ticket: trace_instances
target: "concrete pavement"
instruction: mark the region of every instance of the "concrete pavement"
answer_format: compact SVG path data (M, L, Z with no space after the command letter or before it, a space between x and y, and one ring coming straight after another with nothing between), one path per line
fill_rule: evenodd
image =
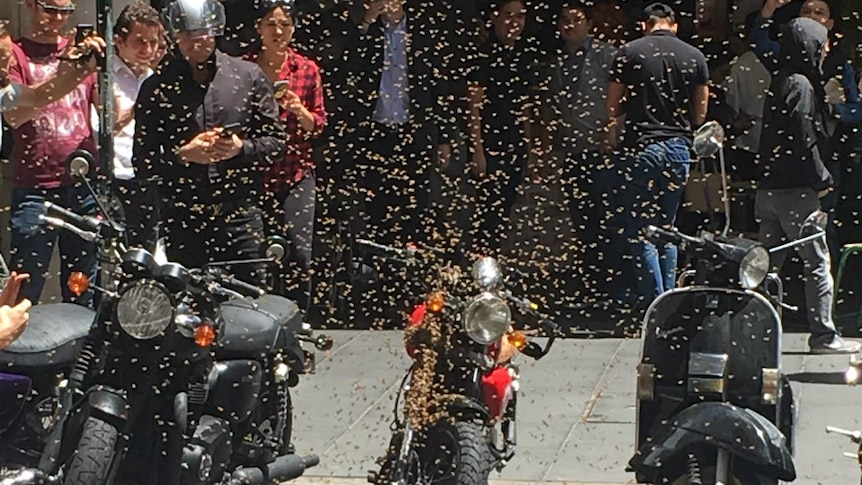
M538 363L519 356L522 377L519 404L519 450L512 462L500 473L492 474L492 484L555 482L571 484L631 484L633 476L623 470L633 451L635 408L635 368L639 355L639 339L570 339L558 341L551 353ZM328 355L318 354L318 374L305 377L295 390L295 443L299 453L318 453L322 461L297 483L312 485L361 485L369 469L376 469L375 459L383 453L388 442L395 394L409 363L398 331L329 331L336 343ZM848 439L824 433L827 423L849 429L862 429L862 388L849 388L841 380L847 357L806 355L806 334L784 334L783 370L791 377L798 406L796 464L799 478L794 483L833 485L859 483L859 470L854 461L841 455L845 451L856 451Z

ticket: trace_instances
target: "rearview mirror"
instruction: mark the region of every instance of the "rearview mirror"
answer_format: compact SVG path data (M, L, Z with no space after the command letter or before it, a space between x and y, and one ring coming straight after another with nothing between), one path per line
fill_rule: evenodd
M261 257L275 261L284 261L288 254L289 244L286 239L280 236L270 236L265 240L260 249Z
M799 237L800 239L820 233L825 233L826 227L828 223L828 215L826 212L819 210L815 210L806 218L800 228Z
M721 125L715 121L710 121L701 126L695 133L693 145L693 149L697 157L702 158L710 157L716 154L723 146L725 139L725 132Z
M91 166L95 165L95 159L90 152L83 150L78 150L69 155L68 160L68 170L71 175L76 178L85 178L89 173Z

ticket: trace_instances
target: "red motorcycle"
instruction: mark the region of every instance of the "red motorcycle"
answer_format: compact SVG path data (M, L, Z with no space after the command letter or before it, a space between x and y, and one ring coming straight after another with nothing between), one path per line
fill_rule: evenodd
M519 373L512 360L519 352L538 360L547 354L559 332L558 325L538 313L534 304L511 293L503 284L502 268L494 258L480 258L472 267L472 275L464 275L460 268L428 260L427 253L412 249L399 249L359 240L358 244L365 251L411 263L420 262L428 287L427 297L412 311L405 333L404 343L413 363L402 383L395 407L392 438L386 454L378 462L380 470L369 472L368 481L375 484L420 484L441 482L462 485L487 484L491 469L501 470L516 452L516 409ZM547 338L544 348L530 339L540 332ZM518 317L513 319L513 308Z

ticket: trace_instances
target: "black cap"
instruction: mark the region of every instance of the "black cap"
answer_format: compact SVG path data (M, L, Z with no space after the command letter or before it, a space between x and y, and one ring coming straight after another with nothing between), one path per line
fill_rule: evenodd
M665 3L657 2L648 5L643 12L643 21L647 21L650 17L665 18L669 19L671 22L675 22L675 13L673 9Z

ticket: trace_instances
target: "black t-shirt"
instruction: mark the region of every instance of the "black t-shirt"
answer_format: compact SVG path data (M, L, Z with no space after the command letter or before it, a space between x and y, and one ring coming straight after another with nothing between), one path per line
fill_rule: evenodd
M679 39L669 30L657 30L644 37L628 43L619 50L615 64L611 70L611 80L627 86L627 94L624 109L626 116L626 132L623 142L624 147L633 148L676 137L685 137L691 144L693 128L692 124L693 98L695 87L708 83L708 69L705 57L701 51Z
M481 110L484 149L495 151L508 151L514 148L526 150L523 121L530 96L530 89L532 76L529 62L525 53L525 45L519 43L511 47L507 47L492 40L486 43L479 48L467 77L469 83L476 83L485 88L485 102Z

